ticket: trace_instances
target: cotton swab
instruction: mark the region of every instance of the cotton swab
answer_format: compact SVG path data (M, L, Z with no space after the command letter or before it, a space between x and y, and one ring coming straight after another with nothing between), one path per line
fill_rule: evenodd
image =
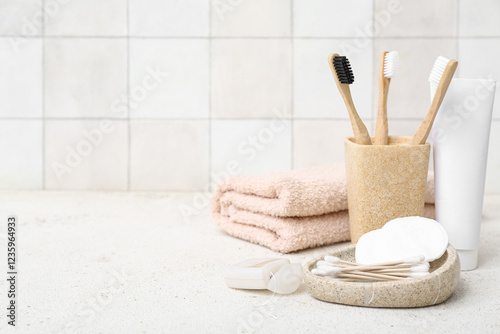
M325 256L324 259L326 261L334 264L339 263L343 264L356 266L360 264L342 260L339 258L335 256Z
M418 264L422 262L425 258L422 256L415 256L417 257L413 257L405 259L401 261L396 261L388 262L377 264L364 265L352 266L344 269L347 271L350 270L356 270L360 271L361 270L366 271L368 270L387 269L387 267L391 268L398 265L409 265Z
M382 280L395 280L420 277L428 274L429 266L428 262L424 262L425 256L416 256L401 260L375 264L360 264L346 261L334 256L325 256L323 260L318 261L315 268L311 270L313 274L325 277L332 277L337 279L356 280L369 280L373 281Z
M423 263L418 265L410 266L406 266L401 268L399 267L394 268L377 270L378 273L389 272L405 272L409 271L414 272L428 272L430 267L428 263Z
M341 268L336 268L330 267L332 268L323 268L319 269L319 268L312 269L312 273L319 276L328 276L336 278L348 278L362 280L372 280L376 279L380 280L384 280L403 279L402 277L397 277L386 275L382 275L371 273L363 273L359 272L349 273L343 273L337 269Z

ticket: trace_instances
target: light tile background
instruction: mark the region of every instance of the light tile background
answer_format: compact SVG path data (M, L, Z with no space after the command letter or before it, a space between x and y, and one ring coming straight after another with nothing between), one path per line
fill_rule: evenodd
M22 0L0 2L0 189L51 189L165 191L209 191L219 179L228 175L253 174L333 163L343 162L343 138L351 134L348 116L326 62L327 54L334 51L347 55L352 63L356 80L352 88L355 103L368 128L373 132L378 93L377 82L380 53L384 50L398 50L401 56L399 76L393 80L389 98L390 133L396 135L411 135L418 127L430 104L427 76L437 55L460 60L457 77L492 77L500 80L500 38L500 1L446 0L384 0L362 1L318 0L257 0L247 1L213 0ZM487 193L500 193L500 103L496 104L492 128L486 189Z

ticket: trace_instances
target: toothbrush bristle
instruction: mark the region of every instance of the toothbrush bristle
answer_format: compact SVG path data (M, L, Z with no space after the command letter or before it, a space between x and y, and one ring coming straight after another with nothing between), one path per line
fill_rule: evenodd
M387 52L384 58L384 77L386 78L390 78L395 77L398 73L399 58L399 54L397 51Z
M436 59L436 60L431 71L429 78L429 82L434 82L435 84L439 84L439 82L442 76L447 65L450 60L444 57L440 56Z
M344 56L335 56L334 61L334 66L337 76L339 80L342 84L352 84L354 81L354 76L348 59Z

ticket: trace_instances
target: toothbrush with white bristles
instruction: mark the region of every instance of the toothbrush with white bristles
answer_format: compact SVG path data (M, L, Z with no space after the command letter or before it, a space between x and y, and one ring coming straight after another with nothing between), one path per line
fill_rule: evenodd
M425 144L429 135L431 129L437 113L443 100L458 65L458 61L452 60L439 56L435 62L429 77L429 82L437 83L437 88L432 101L431 106L423 122L413 137L412 142L413 145L418 145Z
M387 99L391 78L395 77L398 73L399 61L399 53L395 51L390 52L386 51L381 54L379 81L379 101L377 118L376 123L375 136L374 145L388 145L388 131L387 108Z

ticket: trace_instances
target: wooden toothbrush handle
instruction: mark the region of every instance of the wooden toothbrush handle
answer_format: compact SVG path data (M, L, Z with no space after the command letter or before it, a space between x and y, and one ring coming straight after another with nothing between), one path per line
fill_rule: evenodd
M445 96L454 74L458 65L458 62L454 60L450 60L445 68L445 69L439 83L432 101L431 106L424 120L417 131L413 137L412 142L413 145L418 145L425 144L429 135L431 129L436 116L442 102Z
M365 125L358 114L355 108L350 91L349 85L341 85L342 87L338 88L343 98L347 108L351 122L352 127L357 144L366 145L372 145L372 141L368 131Z
M368 131L366 127L361 119L358 114L354 105L350 91L349 85L341 83L338 78L334 66L333 61L336 56L340 56L336 53L331 53L328 58L328 62L336 84L339 91L344 101L348 111L353 131L356 141L356 143L366 145L372 145L372 141Z
M384 72L385 67L384 65L385 61L385 57L388 52L386 51L381 54L379 77L379 97L378 112L376 122L375 134L374 145L388 145L388 131L387 108L387 98L389 89L390 79L385 77Z

